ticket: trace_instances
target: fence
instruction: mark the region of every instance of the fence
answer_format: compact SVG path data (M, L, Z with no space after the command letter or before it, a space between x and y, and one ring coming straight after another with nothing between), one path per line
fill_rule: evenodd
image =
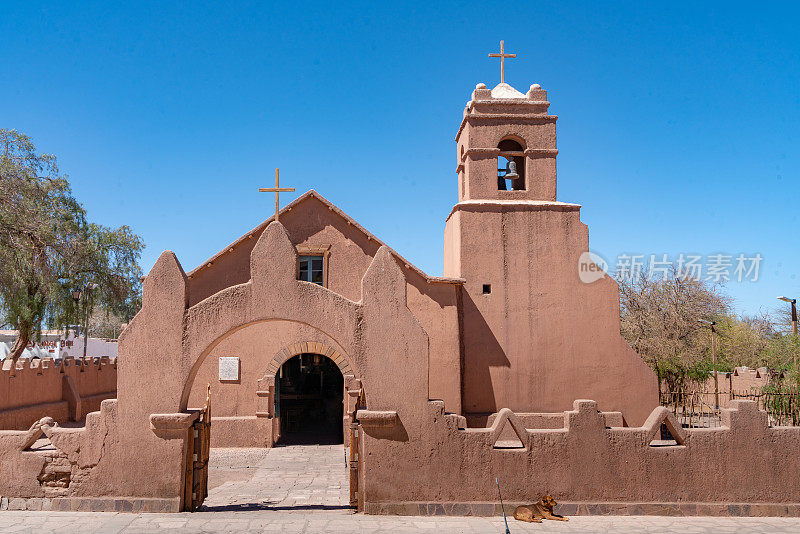
M752 392L733 393L736 399L747 399L757 401L760 409L766 411L769 415L769 421L771 426L800 426L800 394L796 393Z
M686 428L714 428L721 425L720 409L726 407L730 400L741 399L753 400L757 402L759 409L766 411L769 417L769 425L774 426L800 426L800 393L778 393L758 391L729 391L719 393L719 404L717 404L714 392L702 391L680 391L676 392L661 392L661 405L669 408L673 413L680 424Z

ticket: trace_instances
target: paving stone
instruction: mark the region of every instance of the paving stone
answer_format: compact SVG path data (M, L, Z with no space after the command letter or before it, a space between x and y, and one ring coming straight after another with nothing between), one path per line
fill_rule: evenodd
M246 476L239 472L235 479L212 488L204 504L204 509L222 511L234 505L242 504L249 509L273 510L291 512L291 508L301 506L296 512L305 513L310 510L321 511L328 510L346 514L351 512L347 509L349 502L348 472L344 459L344 448L340 445L311 445L307 446L278 447L270 449L212 449L210 464L210 478L224 476L227 470L242 468L246 462L250 468Z
M17 510L17 511L26 509L26 499L16 498L12 498L9 500L8 509L9 511L13 511Z

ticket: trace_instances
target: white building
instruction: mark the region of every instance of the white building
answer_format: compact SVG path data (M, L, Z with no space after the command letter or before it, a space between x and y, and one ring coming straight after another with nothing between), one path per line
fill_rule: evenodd
M51 358L82 357L84 348L84 336L75 337L73 331L64 332L59 330L43 330L41 340L30 342L20 357L25 358ZM107 356L113 358L117 358L117 339L90 338L88 339L86 357L96 357ZM5 359L17 338L17 330L0 330L0 359Z

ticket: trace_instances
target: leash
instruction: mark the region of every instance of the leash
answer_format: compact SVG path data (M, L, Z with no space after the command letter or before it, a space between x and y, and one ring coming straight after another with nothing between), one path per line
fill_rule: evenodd
M500 497L501 510L503 517L505 525L505 534L511 534L508 525L507 520L504 509L503 504L501 492L500 489L499 480L496 476L496 482L498 491L499 499Z

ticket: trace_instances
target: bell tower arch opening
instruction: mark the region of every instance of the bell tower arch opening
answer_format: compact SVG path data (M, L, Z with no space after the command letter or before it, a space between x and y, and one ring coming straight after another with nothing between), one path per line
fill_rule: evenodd
M515 140L511 139L504 139L497 145L500 152L497 159L498 190L503 191L511 190L522 191L526 190L525 181L525 157L524 150L521 144Z
M280 422L280 444L343 444L344 384L344 376L335 362L326 356L314 353L301 353L290 358L281 365L275 376L275 410Z

